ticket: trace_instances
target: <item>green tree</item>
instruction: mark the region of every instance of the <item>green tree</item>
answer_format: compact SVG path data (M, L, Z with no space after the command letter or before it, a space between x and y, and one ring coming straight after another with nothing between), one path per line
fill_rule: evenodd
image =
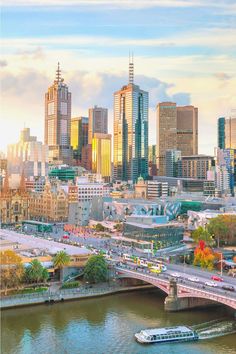
M205 243L209 246L215 245L214 244L215 242L211 234L208 230L208 229L201 226L200 225L197 229L192 232L192 237L195 243L197 243L201 240L205 241Z
M101 232L105 231L106 229L102 224L98 223L98 225L97 223L95 227L96 231Z
M212 219L211 219L207 226L207 229L208 231L215 240L218 248L220 247L220 243L224 240L225 235L228 230L227 226L221 218L217 217Z
M45 282L48 280L49 276L47 269L41 264L41 262L36 259L31 261L28 267L27 266L25 270L24 277L26 282L37 282L37 283L41 281Z
M106 262L103 256L101 255L93 255L95 256L91 256L85 266L84 273L84 279L92 283L97 283L102 282L107 280L108 272L108 267Z
M60 273L60 280L62 283L63 279L63 271L64 267L68 265L70 261L70 256L64 251L60 251L54 256L53 261L53 263L55 268L59 269Z

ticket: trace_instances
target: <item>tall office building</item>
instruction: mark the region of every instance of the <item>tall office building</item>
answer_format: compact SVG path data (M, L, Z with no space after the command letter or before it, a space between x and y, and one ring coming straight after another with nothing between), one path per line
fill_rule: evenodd
M177 109L177 149L181 151L182 156L193 155L198 155L198 108L191 106L178 106Z
M225 148L225 118L223 117L219 117L221 118L218 118L218 148L223 149Z
M215 165L214 157L206 155L193 155L189 156L183 156L181 160L182 177L185 178L206 179L207 179L207 171L212 169L211 168Z
M109 109L95 106L94 107L89 109L89 138L88 137L89 144L92 144L92 140L95 133L99 133L106 134L108 133L108 110Z
M176 103L168 102L164 102L157 105L157 146L156 150L157 154L157 159L158 175L166 175L165 160L165 156L166 150L172 149L177 150L177 114Z
M29 177L43 177L47 176L48 170L48 146L38 141L36 137L30 135L30 128L24 128L20 134L20 140L16 144L12 144L8 145L7 150L8 171L9 175L21 175L22 171L24 171L24 176L28 178Z
M56 73L56 78L54 81L53 85L49 87L48 91L45 95L45 142L49 147L49 158L50 162L61 162L67 164L71 163L72 154L72 150L70 145L71 123L71 94L68 90L68 86L64 82L64 80L61 76L61 72L60 67L58 62L58 67Z
M185 106L177 107L175 102L162 102L157 105L157 163L159 170L159 175L166 175L166 167L165 156L166 150L179 150L182 155L196 155L198 152L198 109L193 106Z
M150 145L148 149L148 162L149 172L149 176L155 176L157 173L156 156L156 145Z
M110 182L111 178L111 135L107 134L95 133L92 140L92 172L94 173L101 174L105 182Z
M73 159L76 165L77 164L81 164L83 147L85 147L88 143L88 117L77 117L71 119L71 144L73 151Z
M113 158L114 166L114 180L125 180L136 181L139 176L142 176L145 180L148 175L148 92L141 90L138 86L133 83L134 76L133 69L133 62L130 62L129 67L129 84L124 86L120 90L114 93L114 154Z
M231 117L225 120L225 148L228 149L236 149L236 117Z
M166 176L169 177L181 177L182 173L181 172L181 151L177 150L173 150L169 149L170 150L166 150L165 158L166 166Z

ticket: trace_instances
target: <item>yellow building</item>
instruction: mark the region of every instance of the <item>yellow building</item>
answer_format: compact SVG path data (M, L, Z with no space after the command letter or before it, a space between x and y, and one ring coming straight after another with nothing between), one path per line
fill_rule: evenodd
M24 175L22 174L19 189L10 189L9 184L8 175L5 176L4 183L0 193L0 219L2 224L13 224L18 223L28 218L29 208L29 200L30 198L28 192L26 191Z
M68 217L68 196L66 192L58 185L60 184L52 185L47 181L43 192L36 192L31 194L29 210L29 214L31 219L41 220L49 222L60 222L67 221Z
M95 133L92 140L92 172L94 173L101 174L101 175L105 181L105 182L109 182L111 179L111 135L109 134Z

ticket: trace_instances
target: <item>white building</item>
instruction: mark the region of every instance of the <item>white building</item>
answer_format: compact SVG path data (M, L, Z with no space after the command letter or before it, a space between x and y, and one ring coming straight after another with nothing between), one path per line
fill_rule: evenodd
M38 141L36 137L30 135L30 128L24 128L21 132L20 137L20 141L17 143L8 145L7 152L8 168L8 172L11 176L11 174L19 175L24 171L25 177L43 177L47 176L48 170L48 146Z
M85 176L81 176L76 179L76 184L78 188L78 202L85 202L90 201L95 197L102 197L109 196L110 191L110 187L106 184L99 182L89 182L89 179Z
M148 199L153 199L161 197L167 197L168 195L168 182L149 181L148 181L147 184L147 195Z

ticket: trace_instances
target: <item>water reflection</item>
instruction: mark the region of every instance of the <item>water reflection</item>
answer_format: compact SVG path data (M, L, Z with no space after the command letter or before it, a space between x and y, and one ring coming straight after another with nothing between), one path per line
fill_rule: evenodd
M48 354L61 354L65 353L73 354L82 353L80 354L127 353L157 353L157 346L144 347L134 341L133 334L142 328L180 324L194 324L225 316L224 308L209 308L205 310L186 311L175 313L168 313L164 311L163 306L164 297L157 291L148 292L138 292L77 301L67 302L51 305L42 305L31 307L5 310L2 314L2 353L7 354ZM235 346L232 335L203 343L191 344L183 344L189 353L213 353L220 348L224 349L224 353L235 353ZM161 347L160 353L180 353L178 345L166 345Z

